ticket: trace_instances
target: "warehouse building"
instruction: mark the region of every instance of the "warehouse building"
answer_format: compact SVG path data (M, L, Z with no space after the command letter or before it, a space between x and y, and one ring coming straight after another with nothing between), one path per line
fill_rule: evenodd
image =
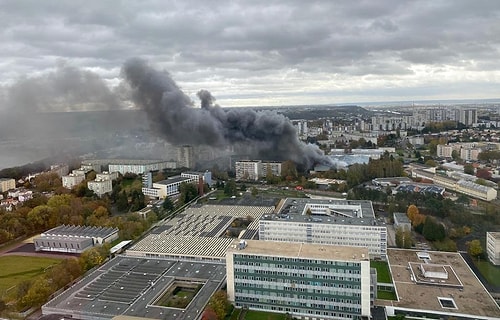
M34 239L35 249L37 251L50 251L72 253L80 253L94 246L111 242L118 238L118 229L116 228L85 226L78 226L62 225L44 232L39 236Z

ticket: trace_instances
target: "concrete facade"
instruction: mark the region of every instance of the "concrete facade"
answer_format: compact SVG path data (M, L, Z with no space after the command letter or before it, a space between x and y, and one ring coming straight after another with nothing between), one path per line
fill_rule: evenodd
M309 319L348 319L370 317L371 292L370 287L370 265L367 248L360 248L294 243L289 243L251 240L245 241L235 240L226 255L228 300L234 303L236 307L246 307L250 309L289 314L294 318Z

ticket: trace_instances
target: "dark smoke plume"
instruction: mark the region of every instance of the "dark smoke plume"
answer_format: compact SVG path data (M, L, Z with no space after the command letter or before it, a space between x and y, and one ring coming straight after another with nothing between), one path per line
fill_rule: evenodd
M133 98L135 103L146 111L154 126L169 142L174 144L207 145L215 147L224 147L229 145L244 147L247 153L262 159L279 160L291 160L308 168L312 167L316 163L331 164L330 160L316 145L303 143L297 138L296 131L289 119L275 112L270 111L232 110L224 110L214 103L214 99L209 91L203 90L198 92L202 108L194 108L191 99L183 93L167 72L161 72L153 69L145 61L138 59L131 59L126 62L123 68L124 76L133 90Z

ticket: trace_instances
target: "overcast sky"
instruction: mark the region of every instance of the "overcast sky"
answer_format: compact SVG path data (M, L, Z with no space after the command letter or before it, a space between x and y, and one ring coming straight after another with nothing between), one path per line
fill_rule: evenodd
M41 80L62 65L96 73L110 86L119 84L121 66L129 57L141 57L149 61L152 66L167 70L185 92L195 100L195 93L201 89L209 90L221 106L316 104L403 100L500 98L500 1L491 0L407 1L396 0L338 1L214 1L165 1L101 1L2 0L0 4L0 84L7 88L27 77Z

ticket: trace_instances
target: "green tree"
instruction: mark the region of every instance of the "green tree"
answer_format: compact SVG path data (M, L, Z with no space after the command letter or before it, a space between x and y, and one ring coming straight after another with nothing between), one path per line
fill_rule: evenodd
M472 164L465 164L464 167L464 173L472 175L474 175L474 168Z
M426 239L430 241L434 241L438 240L439 241L443 240L446 236L445 230L443 225L435 220L435 218L431 217L427 217L425 220L422 231L422 234Z
M180 204L185 204L196 198L198 194L197 186L191 183L188 183L182 182L179 188L180 193L179 200Z
M480 240L476 239L467 243L467 245L468 253L472 256L477 258L478 257L483 254L483 249Z
M38 307L47 301L50 296L55 290L53 284L45 277L41 277L36 279L33 284L29 289L27 293L21 300L22 307L23 306Z
M116 201L116 206L119 211L124 211L128 210L128 198L127 194L125 190L124 190L119 193L117 198Z
M224 194L228 196L231 196L236 195L237 191L237 189L235 181L232 179L231 179L227 181L224 186Z
M258 194L258 189L256 187L252 187L251 189L251 193L253 197L257 196Z
M412 240L411 233L410 231L402 228L398 228L396 231L396 236L395 234L396 239L396 243L397 247L402 248L408 249L411 248L412 244Z
M162 205L163 209L167 211L168 213L173 211L175 207L173 201L168 197L166 197Z
M46 192L53 191L58 188L62 185L62 181L60 177L55 173L44 173L37 175L34 179L34 183L36 191L41 192Z

